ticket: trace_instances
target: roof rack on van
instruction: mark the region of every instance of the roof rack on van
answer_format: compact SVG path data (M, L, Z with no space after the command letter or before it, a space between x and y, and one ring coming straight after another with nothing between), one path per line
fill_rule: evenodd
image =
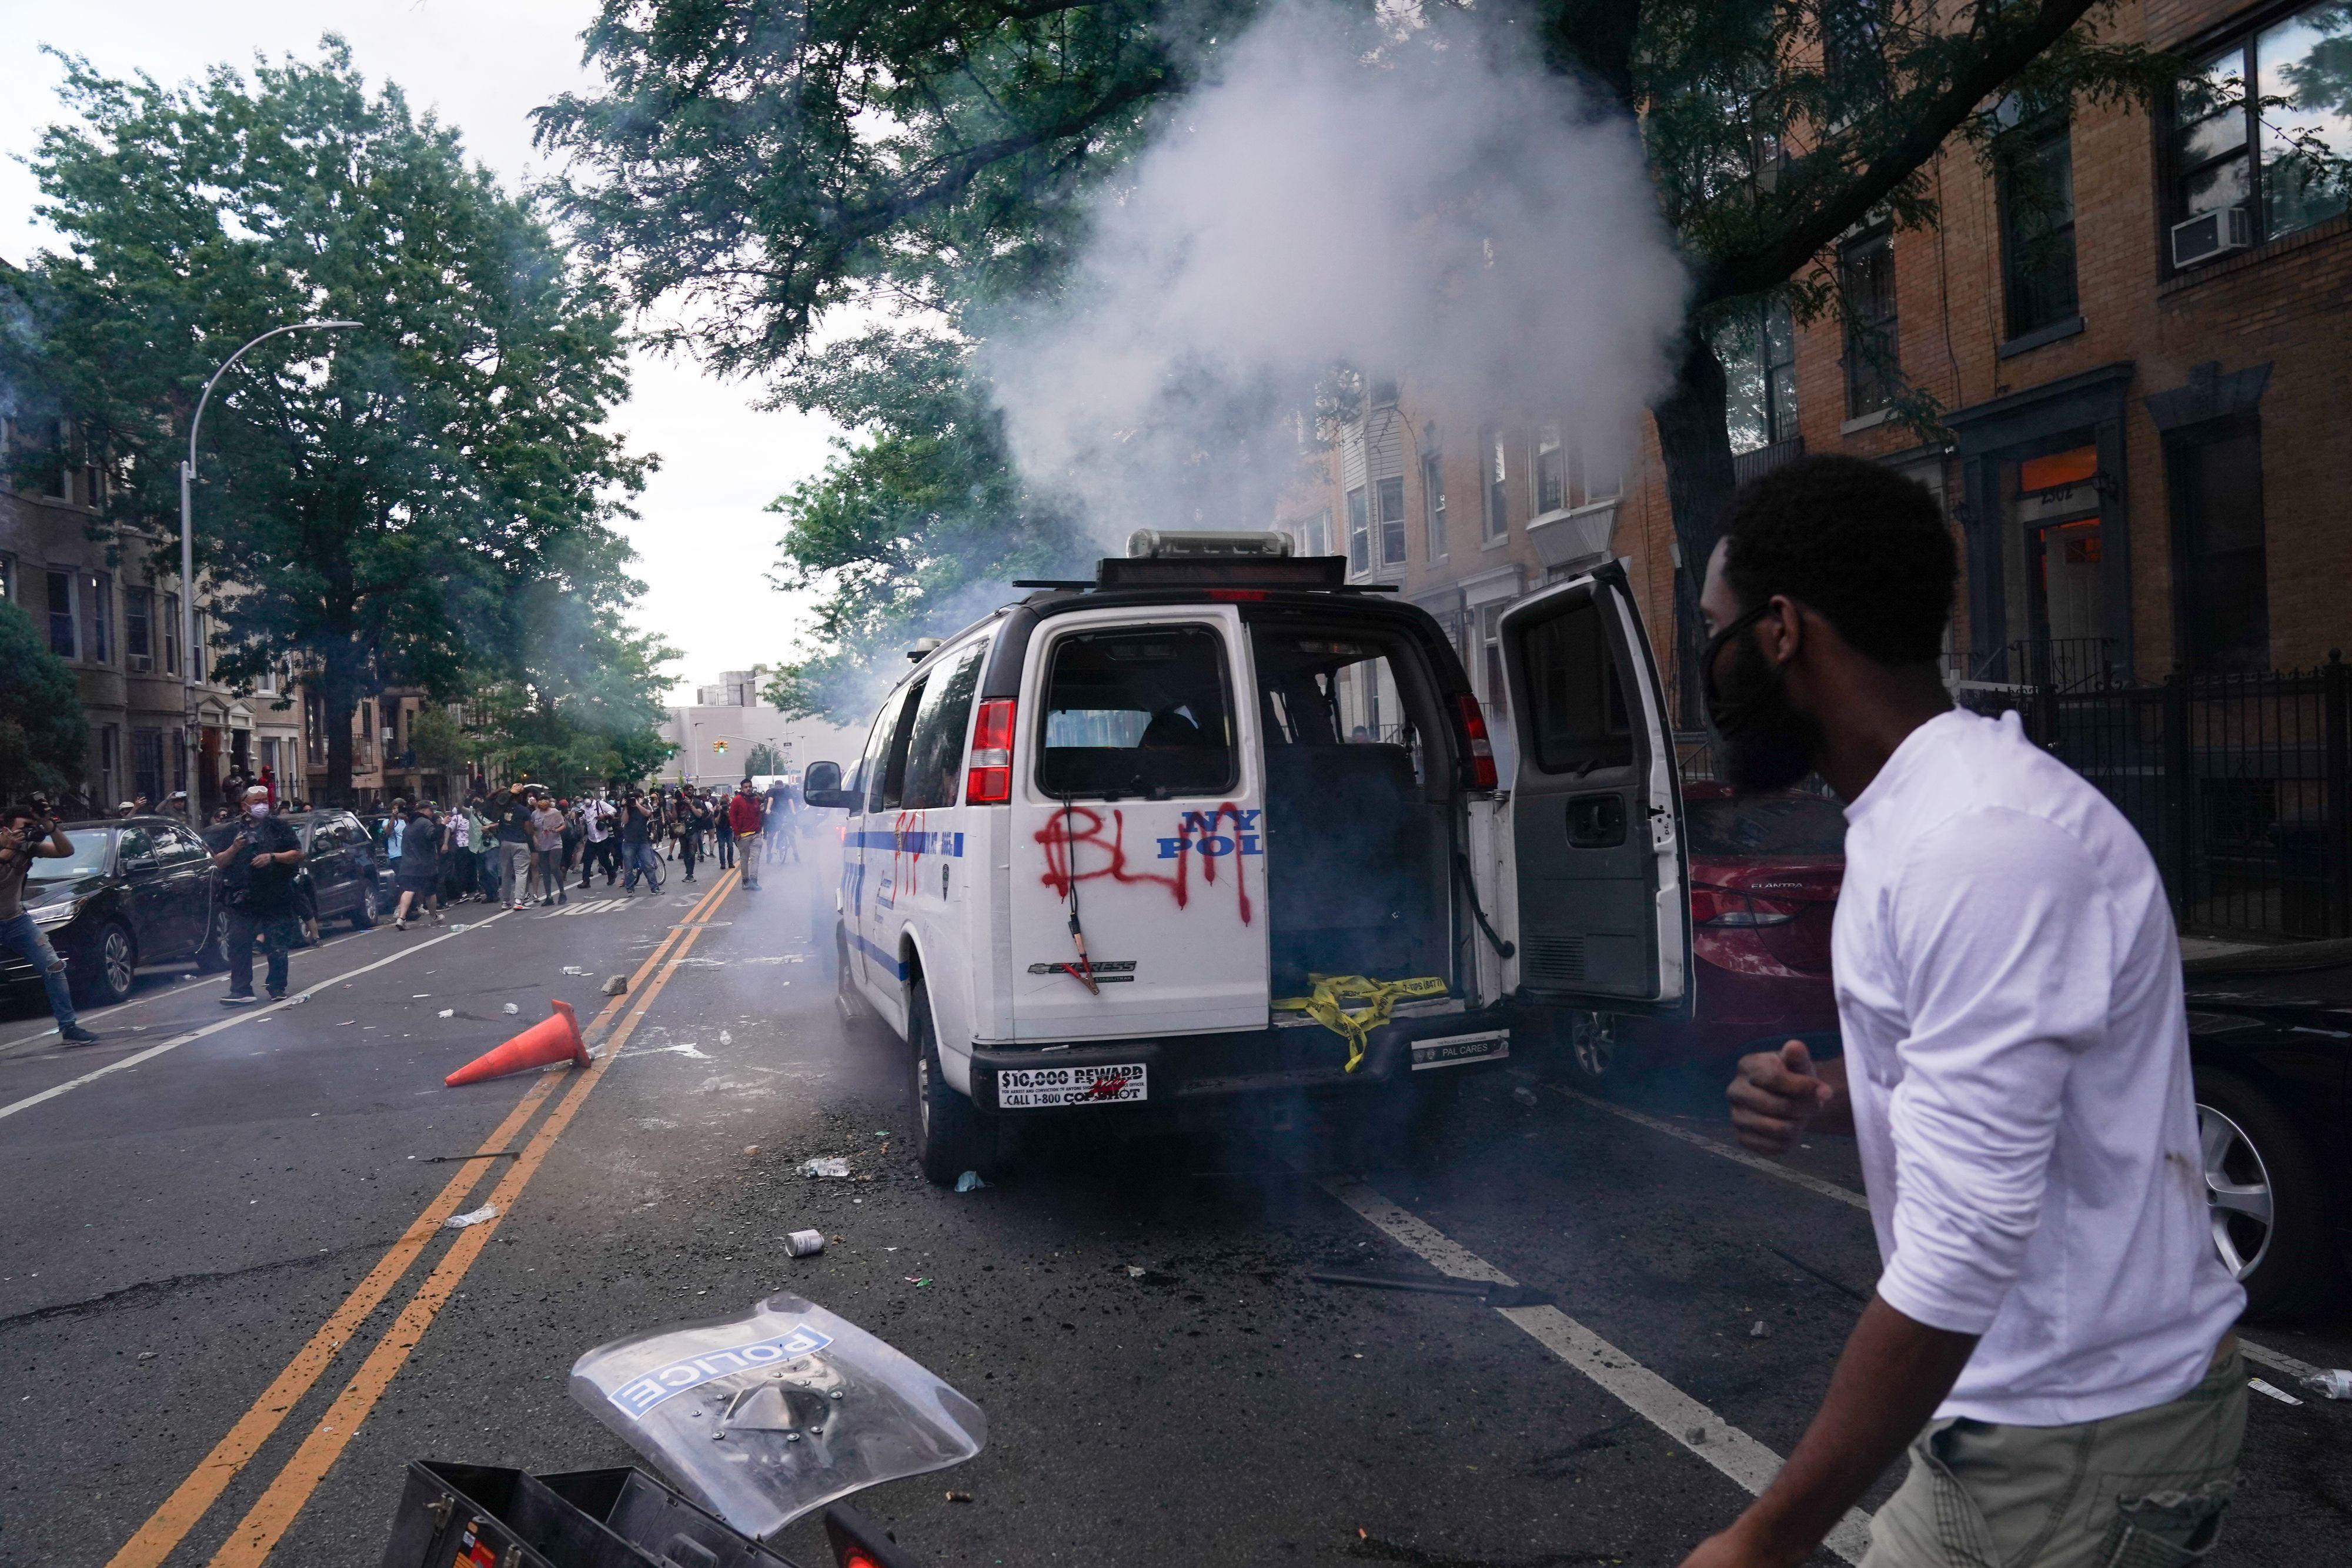
M1100 589L1188 588L1342 591L1396 591L1392 584L1348 584L1348 559L1342 556L1295 557L1289 536L1276 532L1219 532L1141 529L1130 536L1128 557L1099 559L1094 580L1019 580L1013 586L1081 592Z

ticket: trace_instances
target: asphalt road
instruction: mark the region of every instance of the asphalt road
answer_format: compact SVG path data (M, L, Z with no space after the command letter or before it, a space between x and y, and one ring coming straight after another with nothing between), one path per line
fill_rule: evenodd
M551 1470L625 1463L629 1454L565 1394L572 1361L605 1339L740 1308L786 1287L880 1334L972 1396L990 1419L986 1451L957 1471L884 1485L860 1500L923 1561L971 1564L1390 1563L1450 1568L1676 1563L1795 1442L1877 1268L1850 1147L1829 1138L1770 1171L1732 1159L1706 1093L1614 1107L1579 1097L1528 1059L1471 1082L1425 1148L1365 1162L1310 1126L1291 1135L1120 1142L1080 1124L1032 1142L1003 1182L963 1196L928 1187L903 1155L902 1064L885 1040L843 1028L834 1010L820 879L772 869L761 892L701 887L472 925L345 936L295 957L295 1005L229 1015L216 981L151 974L131 1003L94 1018L104 1045L61 1051L36 1016L0 1022L0 1363L11 1371L0 1429L0 1563L377 1565L406 1462L420 1456ZM2352 1562L2352 1406L2255 1398L2238 1503L2216 1563ZM576 1006L598 1063L447 1091L441 1076L545 1012L551 997ZM1498 1311L1471 1300L1313 1284L1309 1270L1507 1277L1551 1293L1556 1306ZM2248 1334L2274 1357L2352 1365L2350 1322ZM789 1259L782 1235L812 1226L835 1239L821 1257ZM814 1155L847 1156L849 1179L799 1175ZM826 1560L807 1524L783 1538L798 1560ZM488 1202L497 1219L454 1231L439 1221ZM635 977L616 1004L598 993L613 973Z

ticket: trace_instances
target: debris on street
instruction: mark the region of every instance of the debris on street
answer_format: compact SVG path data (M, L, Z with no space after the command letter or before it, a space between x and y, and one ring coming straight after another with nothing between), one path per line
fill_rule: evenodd
M838 1156L815 1157L804 1162L800 1168L801 1174L812 1177L846 1178L851 1174L846 1158Z
M626 993L628 987L626 977L615 974L607 977L601 988L602 994L608 997L617 997Z
M520 1009L519 1004L510 1001L502 1005L501 1013L509 1015L515 1015L520 1013Z
M965 1170L957 1179L954 1190L959 1193L968 1193L989 1186L979 1175L976 1170Z
M2326 1398L2336 1401L2352 1400L2352 1369L2335 1368L2320 1370L2317 1375L2305 1380L2307 1385Z
M445 1009L438 1011L437 1017L441 1019L449 1019L455 1016L455 1009Z
M486 1205L464 1214L452 1216L443 1223L446 1228L466 1228L496 1218L499 1212L497 1205Z
M789 1233L785 1238L789 1256L796 1258L813 1256L822 1252L826 1245L826 1238L821 1230L804 1229Z
M951 1490L945 1492L945 1500L950 1503L969 1503L973 1500L971 1493Z
M2292 1406L2302 1406L2305 1401L2278 1388L2259 1377L2251 1377L2247 1385L2250 1388L2280 1402Z
M573 966L563 966L561 974L571 977L585 977L588 971L581 967Z
M1533 1107L1538 1103L1538 1097L1533 1090L1524 1085L1516 1085L1511 1092L1513 1099L1526 1106Z
M760 1151L760 1145L756 1144L745 1145L742 1152L747 1155L756 1155Z
M1753 1339L1762 1339L1768 1337L1769 1331L1769 1326L1763 1320L1758 1320L1753 1322L1748 1336Z

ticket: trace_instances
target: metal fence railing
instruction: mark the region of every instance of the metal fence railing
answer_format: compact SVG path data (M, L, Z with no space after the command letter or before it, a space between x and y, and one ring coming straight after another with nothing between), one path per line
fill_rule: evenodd
M2333 653L2324 666L2307 671L2173 678L2159 685L2116 685L2107 674L2072 688L2056 684L2060 661L2044 663L2044 684L1991 684L1979 674L1956 694L1962 706L1989 716L2016 710L2029 736L2097 787L2140 831L2164 878L2178 925L2186 932L2285 938L2352 936L2352 668ZM1677 763L1685 780L1711 779L1717 775L1705 734L1676 733Z
M2084 776L2130 820L2148 844L2166 883L2179 925L2187 931L2299 938L2352 936L2352 669L2333 653L2326 665L2310 671L2172 678L2158 687L2095 684L2069 689L2051 683L1961 691L1963 705L1988 715L2015 709L2032 737Z

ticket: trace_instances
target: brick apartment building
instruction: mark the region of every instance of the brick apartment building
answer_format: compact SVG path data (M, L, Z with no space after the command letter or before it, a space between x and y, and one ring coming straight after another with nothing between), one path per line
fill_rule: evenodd
M189 786L185 745L189 716L183 685L179 633L181 601L177 578L150 573L143 550L111 549L87 531L99 511L106 473L99 464L56 464L46 481L23 489L0 485L0 597L19 605L73 673L90 733L79 790L96 811L141 796L157 803ZM307 793L300 713L289 685L274 674L247 693L211 681L207 657L195 672L198 810L216 803L221 782L233 772L257 778L266 767L284 796ZM28 444L49 446L71 439L71 431L48 421L37 431L12 419L0 419L0 457ZM199 647L209 646L208 597L197 605Z
M1844 320L1761 319L1725 339L1743 477L1802 453L1845 452L1897 465L1939 495L1963 551L1965 580L1949 642L1956 678L2059 684L2311 665L2352 640L2352 528L2340 492L2352 459L2352 231L2341 189L2307 184L2282 157L2293 131L2315 136L2352 159L2352 11L2338 3L2245 6L2228 0L2124 0L2107 23L2114 36L2184 52L2202 64L2210 87L2149 111L2091 106L2017 125L2003 174L1990 175L1972 148L1948 147L1927 173L1943 196L1943 225L1920 233L1864 225L1825 257L1847 295ZM1490 423L1416 403L1408 367L1399 381L1371 383L1365 413L1284 502L1276 520L1308 549L1349 553L1360 579L1390 581L1451 627L1483 699L1498 707L1494 622L1510 600L1582 563L1623 559L1643 599L1663 667L1671 668L1675 549L1655 437L1644 419L1637 452L1615 453L1531 409ZM1907 391L1934 399L1943 429L1925 442L1897 414ZM2249 110L2242 82L2286 105ZM1378 693L1354 698L1377 728Z

